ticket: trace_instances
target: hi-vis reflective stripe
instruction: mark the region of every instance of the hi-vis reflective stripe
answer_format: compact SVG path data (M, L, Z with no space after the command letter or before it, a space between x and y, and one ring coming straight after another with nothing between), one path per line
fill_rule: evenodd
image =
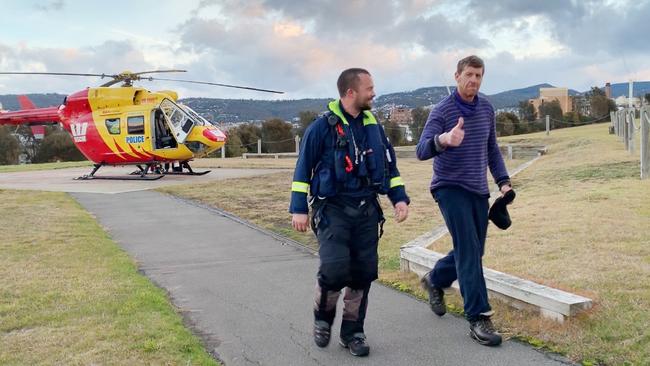
M400 176L397 177L395 177L390 180L390 188L393 188L397 186L402 186L405 184Z
M339 100L334 100L329 103L328 106L331 112L338 116L342 121L345 126L349 124L342 112L339 105ZM364 126L369 125L376 125L377 121L373 114L369 111L363 111L364 114L363 123Z
M308 193L309 189L309 184L307 183L294 181L293 183L292 181L292 191L296 192L307 193Z

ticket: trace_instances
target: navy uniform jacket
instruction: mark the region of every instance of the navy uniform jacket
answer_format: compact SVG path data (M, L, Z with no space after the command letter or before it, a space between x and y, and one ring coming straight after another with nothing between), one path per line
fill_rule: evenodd
M337 196L349 200L374 198L377 193L387 194L393 205L401 201L410 203L397 167L394 150L386 138L383 129L370 112L365 111L354 118L344 111L339 100L329 103L330 112L316 119L306 130L301 143L300 151L293 178L290 208L291 213L308 213L308 193L313 197L325 198ZM337 131L327 120L331 113L338 116L348 140L347 152L355 167L348 173L342 173L342 168L345 164L341 149L337 150Z

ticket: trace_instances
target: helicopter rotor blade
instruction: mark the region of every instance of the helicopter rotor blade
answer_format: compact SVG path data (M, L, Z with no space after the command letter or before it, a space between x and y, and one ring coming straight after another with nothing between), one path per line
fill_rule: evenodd
M233 88L243 89L257 91L272 93L280 94L284 94L284 92L280 91L265 89L251 87L226 84L209 82L196 81L176 79L157 78L147 77L142 79L153 81L153 80L160 81L168 81L179 82L199 84L208 85L219 86Z
M169 69L171 70L159 70L147 71L134 73L131 75L139 75L155 73L168 73L183 72L187 72L187 70L183 70L179 69L178 70L174 69Z
M104 78L105 77L115 77L118 75L104 74L79 73L69 73L49 72L0 72L0 75L48 75L71 76L91 76Z

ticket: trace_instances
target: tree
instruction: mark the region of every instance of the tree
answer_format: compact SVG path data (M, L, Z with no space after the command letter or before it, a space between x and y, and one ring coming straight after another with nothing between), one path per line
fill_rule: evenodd
M574 111L572 112L568 112L564 114L563 119L565 121L572 125L577 125L582 124L582 120L581 116L578 112Z
M286 152L291 152L295 151L295 144L293 135L291 131L292 125L280 119L271 119L264 122L261 129L262 133L262 140L263 152L273 153Z
M501 112L496 117L496 130L498 136L507 136L515 134L515 128L519 123L519 119L514 113L508 112Z
M422 107L418 107L411 110L412 123L411 128L413 135L413 140L416 144L419 140L422 133L430 112L430 110Z
M539 108L539 114L544 117L547 115L549 115L551 119L558 120L562 120L563 114L562 109L558 100L553 100L551 101L542 103Z
M397 146L401 145L404 137L403 129L395 122L389 121L384 122L384 127L386 134L386 136L390 142L393 146Z
M257 152L257 141L262 138L262 131L260 127L253 124L247 123L239 125L237 129L237 133L241 141L241 144L245 150L244 152Z
M519 103L519 107L521 112L522 120L530 122L535 121L536 117L537 118L535 109L533 105L533 104L526 100L524 101L520 101Z
M227 131L227 138L225 146L225 157L240 157L245 150L242 146L242 142L239 135L237 126Z
M78 161L86 159L76 147L73 142L69 134L57 127L52 127L50 131L46 132L46 136L43 140L40 148L34 158L33 162L38 163L64 161Z
M604 92L600 88L596 87L592 87L590 91L587 95L589 97L591 109L591 116L596 118L600 118L609 115L610 111L616 111L616 106L614 101L606 97Z
M0 165L5 165L16 164L19 162L20 148L20 144L18 140L11 132L11 128L8 126L0 126Z
M31 127L28 125L21 125L17 128L16 133L20 136L19 139L22 148L21 152L25 154L27 162L32 162L35 158L40 148L41 148L42 140L37 140L34 136ZM49 129L51 130L54 125Z
M647 103L650 104L650 93L646 93L644 97Z
M318 113L314 111L300 111L299 114L300 127L297 133L298 136L303 137L305 131L310 124L318 117Z

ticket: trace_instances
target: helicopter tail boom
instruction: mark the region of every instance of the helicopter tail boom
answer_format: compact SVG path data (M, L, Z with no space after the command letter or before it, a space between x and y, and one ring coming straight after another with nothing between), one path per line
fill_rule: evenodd
M46 108L40 108L6 112L0 113L0 125L9 125L32 124L45 124L50 123L54 124L62 121L58 113L59 107L48 107Z

